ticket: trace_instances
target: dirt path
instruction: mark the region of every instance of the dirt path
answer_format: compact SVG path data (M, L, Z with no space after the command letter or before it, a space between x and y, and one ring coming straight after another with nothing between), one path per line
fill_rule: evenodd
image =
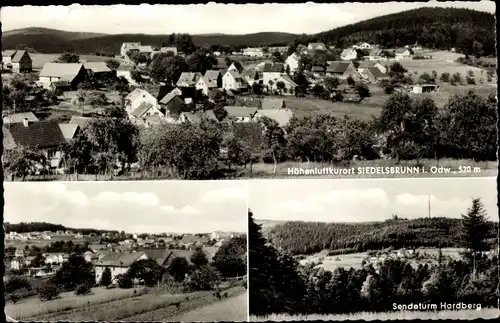
M198 308L182 314L169 320L170 321L185 322L208 321L247 321L247 293L244 293L237 296L209 305Z

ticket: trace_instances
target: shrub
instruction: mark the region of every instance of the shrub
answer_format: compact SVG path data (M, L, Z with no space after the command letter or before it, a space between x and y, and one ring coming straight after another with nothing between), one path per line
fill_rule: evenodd
M128 289L133 287L133 283L131 277L125 274L121 274L123 275L119 275L115 278L117 279L118 287L124 289Z
M443 82L449 82L450 80L450 74L446 72L444 73L442 73L440 79Z
M49 301L55 299L59 296L59 289L50 281L48 281L44 283L39 287L38 295L39 299L43 301Z
M475 77L468 77L466 78L467 84L471 85L475 85L476 83L475 79L473 78Z
M87 295L91 293L91 287L89 285L85 284L80 284L76 289L74 294L78 296Z

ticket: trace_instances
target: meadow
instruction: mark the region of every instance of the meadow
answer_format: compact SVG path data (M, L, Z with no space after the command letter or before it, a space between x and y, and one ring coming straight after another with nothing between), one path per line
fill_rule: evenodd
M23 249L27 246L32 247L30 246L42 247L47 246L56 241L71 241L75 244L83 244L90 241L88 240L90 239L76 238L69 236L57 236L50 240L5 240L5 247L15 247L19 249Z
M52 62L58 58L62 54L54 54L34 53L30 53L30 57L32 58L33 70L41 70L46 63ZM113 57L102 56L90 55L79 55L81 60L87 62L105 62ZM122 60L116 58L112 58L120 61Z
M263 317L250 316L250 321L254 321L258 322L263 321L273 321L277 322L282 321L311 321L315 320L320 321L333 321L356 320L364 320L368 321L377 320L410 320L425 319L430 320L451 319L462 320L485 319L492 319L499 316L500 313L498 309L494 308L485 308L480 310L468 310L452 311L454 310L436 312L432 311L402 311L375 313L373 312L361 312L350 314L341 314L319 315L314 314L308 315L300 315L274 314Z
M167 317L177 315L184 311L188 311L214 303L218 301L213 295L213 291L205 291L189 293L173 293L164 288L140 289L118 289L107 289L100 287L92 289L93 294L85 296L76 296L71 292L61 293L61 298L46 302L41 301L35 297L31 297L14 304L7 304L5 311L13 318L19 320L42 321L81 321L85 320L114 321L119 320L136 321L163 320ZM245 292L244 287L234 287L226 290L230 298ZM172 303L181 302L179 309Z
M367 252L360 253L356 253L334 256L327 256L327 251L323 251L313 255L312 254L299 262L304 265L309 262L318 262L320 259L322 262L321 266L326 270L332 271L340 267L347 269L351 268L358 269L362 269L362 261L369 256ZM443 256L449 257L458 258L460 249L456 248L443 248L442 251ZM432 256L437 257L439 251L435 248L419 248L420 255L425 253ZM412 261L411 262L415 267L418 266L418 261Z

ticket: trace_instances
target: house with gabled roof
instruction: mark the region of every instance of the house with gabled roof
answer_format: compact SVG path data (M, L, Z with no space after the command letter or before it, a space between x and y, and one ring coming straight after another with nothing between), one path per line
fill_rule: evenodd
M24 122L4 125L3 129L4 135L4 149L9 150L19 148L21 147L35 149L45 155L49 162L50 167L53 169L58 169L62 156L61 146L67 142L59 126L58 122L44 121L30 123L27 119Z
M176 86L180 88L189 87L195 87L198 80L202 77L201 73L197 72L182 72L176 84Z
M360 74L362 74L364 70L365 69L369 67L375 67L379 69L383 74L387 73L387 68L377 61L365 61L361 62L357 69Z
M322 51L327 50L327 48L324 43L320 42L316 43L309 43L309 45L307 47L308 50L311 51Z
M117 79L118 78L122 77L127 80L129 84L134 85L137 83L132 79L131 74L131 73L134 68L132 65L120 64L117 69L116 72Z
M332 61L328 66L326 70L326 74L329 76L336 77L340 79L346 79L350 76L355 79L359 79L361 77L360 76L353 63L352 62L340 61Z
M147 255L143 252L132 252L127 251L123 252L113 252L108 254L101 259L96 262L94 266L95 270L96 283L100 282L105 269L109 268L111 272L112 283L116 283L116 276L121 274L125 274L133 263L140 260L144 260L148 259Z
M228 71L235 71L241 74L244 70L244 69L241 63L237 61L233 61L230 66L229 65Z
M366 56L363 58L370 61L379 60L382 58L382 52L383 50L379 48L372 48L369 53L370 54Z
M121 47L120 50L120 54L122 58L129 59L127 53L127 52L132 51L139 51L141 44L140 42L124 42Z
M291 53L293 54L289 55L285 61L285 65L288 66L289 69L291 73L293 73L298 70L300 60L300 56L296 53Z
M92 119L93 118L88 117L76 116L72 116L68 124L76 124L80 126L80 128L82 128L86 126Z
M218 120L213 111L214 110L207 110L207 111L185 112L181 112L180 117L181 122L189 122L194 124L198 124L203 120L210 120L218 122Z
M411 54L409 49L403 48L399 48L394 51L395 57L397 59L406 59L411 57Z
M224 122L231 123L239 123L252 122L254 119L254 117L257 112L257 108L245 107L244 107L227 106L223 108L226 110L227 114L226 119L225 117Z
M87 78L87 72L83 64L77 63L46 63L39 74L39 79L38 84L45 88L50 88L52 84L57 83L60 85L64 85L71 89L76 89L76 86Z
M30 72L32 71L32 60L29 54L26 50L7 50L2 52L2 69L8 69L15 73Z
M346 61L350 60L354 60L357 59L357 52L355 49L351 48L347 48L343 50L340 56L342 60L346 60Z
M69 124L59 124L59 126L63 135L64 138L68 141L72 140L73 139L78 135L81 130L79 125L77 124L71 124L67 123Z
M208 96L208 94L210 90L218 88L217 83L217 79L212 79L206 76L202 76L198 81L195 86L196 89L201 91L203 94Z
M270 81L271 81L276 84L276 80L285 72L284 64L280 63L276 63L274 64L270 63L266 63L264 66L263 71L263 85L266 86L270 86Z
M108 76L113 76L113 71L107 66L105 62L87 62L89 63L84 63L84 66L87 72L87 74L96 78L100 78Z
M222 79L222 85L223 89L227 90L238 91L244 91L248 89L248 84L237 70L233 69L229 69L224 75Z
M155 97L145 90L137 88L127 95L125 99L125 108L129 118L134 119L141 118L145 115L157 115L162 112L158 109L158 103ZM136 116L139 115L139 117Z
M174 123L181 122L180 117L181 113L187 110L186 104L182 98L182 93L180 89L176 88L170 92L165 95L159 102L160 108L164 115L165 122Z
M389 76L381 71L379 68L375 67L366 67L361 74L362 77L372 83L377 83L384 80L389 80Z

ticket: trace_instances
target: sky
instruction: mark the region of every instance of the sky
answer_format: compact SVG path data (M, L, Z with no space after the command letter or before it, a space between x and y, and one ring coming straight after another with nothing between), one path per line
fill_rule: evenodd
M133 33L156 34L185 33L196 34L218 33L233 34L243 34L261 32L284 32L298 34L307 34L316 33L379 16L429 6L468 8L492 13L496 11L494 1L466 2L441 2L431 1L425 2L348 3L334 4L315 4L311 2L300 4L219 4L214 3L194 5L152 5L144 4L136 6L123 5L103 6L83 6L76 4L69 6L37 6L5 7L1 9L1 18L3 31L29 27L42 27L69 31L90 32L113 34Z
M383 221L395 214L402 218L414 219L428 216L428 203L430 194L431 210L431 217L438 217L460 218L467 210L471 206L472 198L481 198L490 220L498 221L496 177L475 179L474 178L462 179L443 178L439 179L377 179L355 180L311 180L252 182L248 183L249 199L249 207L252 211L255 219L283 221L355 222Z
M182 182L172 181L150 182L82 182L58 183L46 182L4 183L5 194L4 221L12 223L27 222L46 222L74 228L89 228L124 231L128 233L159 233L164 232L187 233L205 233L216 231L247 232L247 198L246 183L242 181L222 181L210 182L186 181Z

